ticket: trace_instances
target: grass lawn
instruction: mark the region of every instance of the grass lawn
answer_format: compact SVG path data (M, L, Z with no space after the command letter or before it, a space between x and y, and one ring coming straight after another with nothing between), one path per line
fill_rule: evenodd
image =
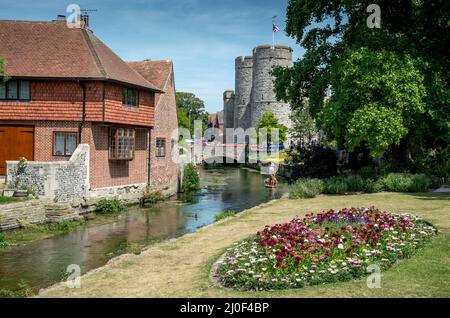
M313 199L290 200L284 199L244 212L238 216L202 229L195 233L186 235L178 239L153 245L140 255L124 255L102 268L82 276L81 289L68 289L65 284L59 284L43 292L40 296L47 297L450 297L450 194L419 194L378 193L372 194L341 196L319 196ZM337 209L345 207L366 207L372 205L394 212L405 212L417 214L435 225L438 230L438 234L429 245L412 258L402 261L382 274L381 289L367 289L365 278L353 281L296 289L258 292L242 292L216 286L209 278L211 267L227 248L253 234L267 225L290 220L296 216L301 216L308 212L319 212L325 209Z
M30 199L28 198L10 197L0 196L0 205L3 204L13 203L25 201Z

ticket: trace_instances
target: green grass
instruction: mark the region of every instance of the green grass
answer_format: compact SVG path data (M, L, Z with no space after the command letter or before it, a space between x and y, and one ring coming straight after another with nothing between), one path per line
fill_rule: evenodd
M227 211L223 211L214 217L214 221L217 222L223 219L224 219L235 216L236 215L236 211L232 210L225 210Z
M3 204L13 203L25 201L30 200L30 198L26 198L10 197L0 196L0 205Z
M155 245L139 256L125 256L116 262L83 277L83 289L68 289L62 284L41 294L46 297L281 297L450 297L450 195L433 193L383 193L335 196L320 195L312 199L288 200L283 199L239 214L226 222L218 223L177 239ZM296 289L252 292L237 291L220 287L212 283L210 277L211 267L228 248L233 247L235 242L239 242L251 236L268 224L275 224L288 221L297 216L303 216L307 213L346 207L367 207L374 205L383 210L399 213L412 213L431 223L438 229L438 233L428 246L419 250L417 255L396 264L388 270L382 273L381 289L368 289L365 278L342 282Z
M2 232L0 234L0 250L7 247L12 246L25 244L33 241L50 237L67 233L72 231L81 225L85 223L85 221L63 221L58 223L53 223L34 225L30 225L25 228L23 228ZM6 244L2 244L2 239L3 241Z

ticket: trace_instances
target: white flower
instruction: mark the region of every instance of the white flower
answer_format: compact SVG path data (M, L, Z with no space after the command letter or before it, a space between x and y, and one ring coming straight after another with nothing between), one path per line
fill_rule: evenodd
M344 249L344 248L343 244L339 243L341 244L338 244L338 249Z

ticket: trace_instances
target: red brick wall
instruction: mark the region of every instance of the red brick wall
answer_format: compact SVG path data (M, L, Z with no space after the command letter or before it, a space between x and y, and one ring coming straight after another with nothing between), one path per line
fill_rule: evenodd
M108 156L109 138L109 127L96 125L91 123L86 123L83 129L81 142L90 145L90 183L91 189L95 189L107 187L127 185L143 183L147 183L148 173L148 146L147 148L148 129L136 128L136 147L134 159L129 161L110 161ZM53 132L67 131L78 132L78 123L74 122L64 122L42 121L38 122L27 123L35 126L35 138L34 161L60 161L69 160L69 157L53 156Z
M176 110L176 105L174 81L172 73L163 90L167 93L163 94L157 94L156 98L155 117L155 125L152 131L151 142L151 186L159 190L170 189L172 192L177 190L177 182L178 177L177 173L178 169L177 163L172 160L171 155L171 135L174 130L178 128L178 122ZM155 148L156 150L156 138L166 138L166 157L156 157Z
M93 125L90 140L91 155L90 166L91 175L90 183L92 189L115 186L128 185L142 183L147 183L148 175L147 137L148 129L136 129L136 139L134 159L129 161L110 161L108 153L108 140L109 127Z
M83 92L81 86L75 81L31 81L30 86L31 102L6 102L0 101L0 120L37 120L78 121L82 119L82 100ZM105 122L116 123L149 127L154 126L154 93L143 91L140 92L140 106L135 108L122 106L122 90L123 86L115 84L96 81L92 82L87 82L87 86L86 99L87 97L86 110L86 121L103 122L103 91L105 88Z

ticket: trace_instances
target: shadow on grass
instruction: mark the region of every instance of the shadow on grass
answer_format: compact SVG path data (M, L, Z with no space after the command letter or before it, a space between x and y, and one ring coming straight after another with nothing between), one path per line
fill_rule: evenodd
M404 193L404 195L411 196L418 199L423 200L444 200L450 201L450 193L438 193L431 192L427 193Z

